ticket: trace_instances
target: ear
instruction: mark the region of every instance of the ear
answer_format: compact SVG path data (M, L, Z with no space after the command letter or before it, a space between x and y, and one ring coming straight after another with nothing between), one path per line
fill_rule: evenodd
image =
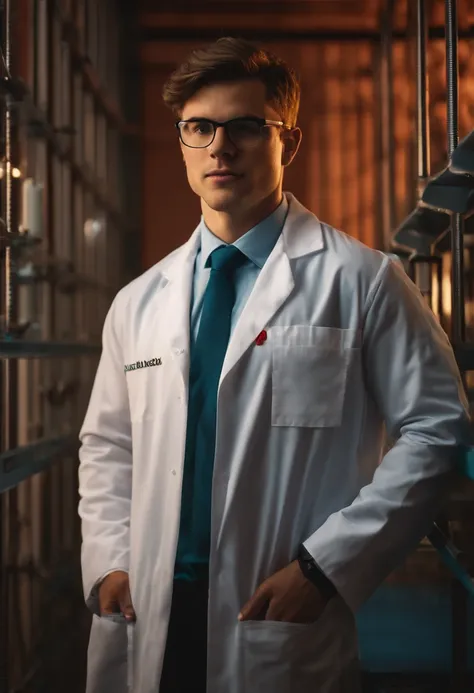
M302 132L300 128L297 127L290 130L283 131L282 136L283 143L282 160L282 165L285 167L290 165L297 154L302 138Z

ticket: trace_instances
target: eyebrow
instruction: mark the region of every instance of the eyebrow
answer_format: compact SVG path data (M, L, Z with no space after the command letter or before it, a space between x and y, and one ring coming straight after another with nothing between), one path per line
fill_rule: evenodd
M218 122L227 122L239 118L250 118L265 119L265 117L260 115L256 115L255 113L248 113L243 114L235 115L229 118L224 121L219 121L215 119L208 116L192 116L188 118L182 119L183 120L189 121L204 120L208 120Z

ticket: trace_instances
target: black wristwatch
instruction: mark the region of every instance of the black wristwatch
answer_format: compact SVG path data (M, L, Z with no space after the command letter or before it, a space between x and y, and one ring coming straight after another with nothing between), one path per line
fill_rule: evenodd
M304 576L316 586L324 598L328 601L337 594L337 590L333 584L319 568L311 555L305 548L303 545L301 545L297 557L300 567Z

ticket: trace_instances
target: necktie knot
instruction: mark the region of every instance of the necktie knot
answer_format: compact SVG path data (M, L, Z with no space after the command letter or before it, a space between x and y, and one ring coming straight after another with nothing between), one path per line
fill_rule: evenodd
M232 245L225 246L221 246L212 252L207 261L205 266L210 266L214 270L223 270L227 272L232 272L240 266L244 264L246 260L246 256L236 247Z

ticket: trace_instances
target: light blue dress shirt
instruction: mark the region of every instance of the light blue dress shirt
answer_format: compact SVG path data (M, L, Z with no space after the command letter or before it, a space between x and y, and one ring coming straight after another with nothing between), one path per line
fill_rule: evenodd
M195 581L207 574L209 557L207 549L203 549L205 542L203 538L209 533L210 517L210 488L214 459L202 458L202 453L194 445L195 437L189 434L195 423L191 407L188 413L188 427L183 479L183 500L181 508L181 519L175 569L175 580ZM273 249L282 230L288 209L288 203L285 198L274 212L233 244L250 260L234 273L236 298L231 318L231 333L234 328L257 279L258 275ZM201 241L195 264L193 294L191 305L191 353L195 345L202 313L203 301L211 270L204 266L210 254L219 247L226 244L214 235L202 220L200 230ZM196 394L190 382L190 402Z
M236 298L232 314L231 327L232 332L253 288L259 274L275 245L283 227L288 210L288 202L284 195L282 202L274 212L237 240L234 244L250 261L235 272L235 278ZM192 343L191 348L197 337L202 310L204 296L210 274L210 268L204 267L210 254L221 245L228 245L212 233L202 220L200 225L201 243L195 262L190 329Z

